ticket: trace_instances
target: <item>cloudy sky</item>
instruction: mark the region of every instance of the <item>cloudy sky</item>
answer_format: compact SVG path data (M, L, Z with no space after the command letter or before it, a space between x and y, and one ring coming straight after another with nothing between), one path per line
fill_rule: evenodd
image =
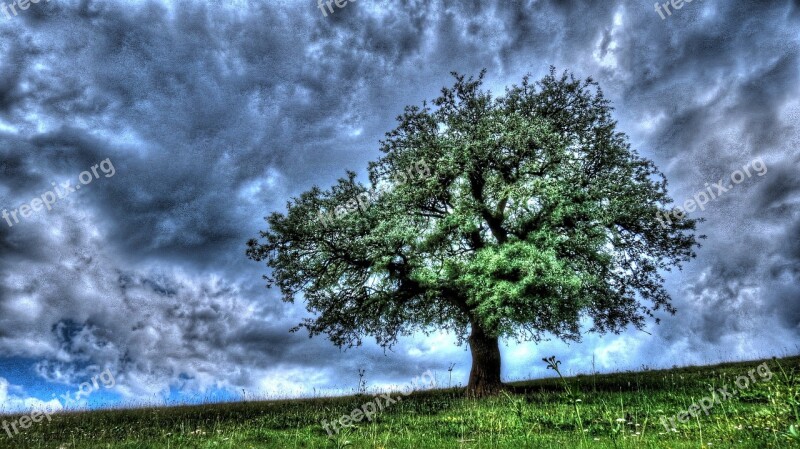
M0 13L0 208L18 213L0 221L0 410L21 410L56 400L107 367L115 376L114 386L91 392L87 406L305 395L353 389L363 367L369 386L405 383L430 368L446 387L451 363L453 384L467 382L470 354L448 334L410 336L386 353L372 343L343 353L327 340L287 332L306 315L303 304L287 304L263 284L264 266L245 258L245 242L265 226L262 216L285 209L286 200L316 185L327 187L350 168L364 177L368 161L378 158L378 143L405 105L418 105L452 83L451 70L473 76L486 67L486 87L498 93L528 73L538 80L551 66L597 80L614 106L620 130L669 177L671 195L680 202L755 161L763 161L767 173L754 173L691 216L706 218L699 231L708 236L694 261L666 279L679 314L647 329L606 336L588 335L581 344L504 344L503 378L509 380L546 375L541 357L557 354L570 373L591 372L593 355L598 371L706 363L797 353L800 330L800 0L765 2L696 0L662 18L649 1L413 1L357 0L324 16L313 0L252 0L133 2L52 0ZM56 197L49 211L31 200ZM20 216L23 203L40 209Z

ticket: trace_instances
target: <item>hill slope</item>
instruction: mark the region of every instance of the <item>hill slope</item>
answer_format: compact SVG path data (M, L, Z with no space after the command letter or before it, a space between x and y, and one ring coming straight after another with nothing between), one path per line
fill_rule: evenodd
M559 449L586 448L781 448L800 447L800 442L785 435L791 424L799 421L797 405L800 368L800 356L771 360L567 378L550 378L512 384L513 392L494 399L465 399L462 388L377 396L366 395L345 397L87 412L53 415L51 423L44 419L10 438L6 431L0 432L0 448L42 448L65 449L106 448L342 448L536 448ZM358 422L335 433L340 424L329 424L345 415ZM12 422L20 416L1 416L0 420ZM328 424L327 433L321 422Z

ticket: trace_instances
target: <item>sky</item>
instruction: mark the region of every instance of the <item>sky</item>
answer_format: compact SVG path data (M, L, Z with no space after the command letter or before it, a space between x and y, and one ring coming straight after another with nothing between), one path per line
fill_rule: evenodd
M474 76L486 68L485 87L498 95L529 73L535 81L552 67L596 80L614 107L619 129L641 155L652 160L668 178L670 194L679 204L723 180L730 188L689 216L704 219L697 232L706 236L695 260L665 277L677 314L618 335L586 335L580 344L502 342L504 381L548 376L542 358L556 354L568 374L645 369L779 356L800 353L800 39L800 0L761 2L696 0L660 14L649 1L353 1L324 15L313 0L140 2L50 0L11 10L0 2L0 207L11 216L0 218L0 413L47 406L85 408L335 394L357 389L360 368L370 389L406 384L431 369L440 387L467 383L470 354L451 334L436 331L403 338L389 351L367 338L363 347L341 351L326 339L288 331L308 315L303 303L283 303L278 291L265 288L266 265L245 258L246 241L266 227L263 216L286 209L286 201L316 185L327 188L351 169L365 182L367 163L380 157L379 143L406 105L420 105L453 84L452 71ZM105 369L114 382L93 384L78 401L68 399Z

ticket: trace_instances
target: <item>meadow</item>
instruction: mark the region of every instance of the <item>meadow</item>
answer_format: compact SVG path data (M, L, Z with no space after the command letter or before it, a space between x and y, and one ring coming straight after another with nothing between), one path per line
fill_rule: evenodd
M163 448L406 448L410 449L525 448L562 449L585 448L613 449L654 448L687 449L716 448L800 448L800 435L797 431L800 394L800 356L776 359L668 369L552 378L510 383L511 391L495 397L480 399L465 397L463 387L413 392L382 408L369 421L364 420L331 436L321 426L321 420L334 421L376 398L372 394L358 394L345 397L261 401L152 408L140 408L54 414L51 422L44 421L11 438L0 434L0 448L74 449L103 448L126 449ZM745 376L765 361L772 375L768 380L759 378L744 389L715 403L707 415L701 412L672 428L666 428L662 419L676 416L724 386L734 386L738 377ZM9 421L23 415L0 417Z

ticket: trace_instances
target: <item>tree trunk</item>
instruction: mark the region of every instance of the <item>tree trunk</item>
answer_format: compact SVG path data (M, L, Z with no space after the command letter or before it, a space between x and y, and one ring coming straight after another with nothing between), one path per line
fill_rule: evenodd
M472 365L466 394L470 396L480 397L492 395L500 393L504 388L500 378L501 366L501 357L499 347L499 339L488 335L477 325L472 323L472 330L469 340L472 358Z

